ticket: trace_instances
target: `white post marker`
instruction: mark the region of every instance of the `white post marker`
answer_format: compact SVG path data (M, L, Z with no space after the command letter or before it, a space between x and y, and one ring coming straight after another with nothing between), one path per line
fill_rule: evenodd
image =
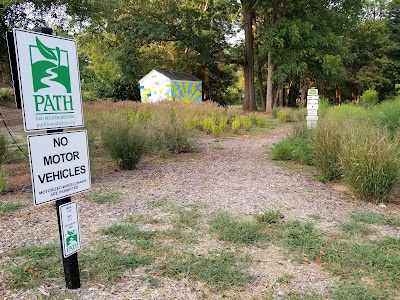
M31 170L33 196L35 205L39 205L51 201L67 197L81 192L90 190L91 184L91 180L86 130L78 131L66 132L32 136L28 136L29 153Z
M319 100L318 89L314 88L310 88L312 89L308 89L307 98L307 119L306 117L307 123L307 128L314 128L317 126L318 116L318 102Z
M81 249L80 237L78 217L77 206L77 202L70 202L60 206L59 209L60 222L61 226L62 242L63 253L64 259L75 253Z
M51 130L57 128L62 128L83 127L82 101L81 99L80 82L76 41L73 40L26 30L14 29L13 31L20 92L22 105L25 131Z

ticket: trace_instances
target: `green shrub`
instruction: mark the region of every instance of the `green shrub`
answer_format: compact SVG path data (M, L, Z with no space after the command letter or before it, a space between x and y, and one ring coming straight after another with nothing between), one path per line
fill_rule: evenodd
M6 158L7 152L7 141L4 136L0 132L0 166L4 163Z
M177 116L175 111L171 111L157 117L152 123L149 129L153 129L152 130L154 149L152 149L158 151L161 153L179 153L188 151L192 147L193 143L193 136L190 131L189 127L181 120Z
M391 101L385 101L374 107L370 112L370 117L372 122L378 126L386 128L393 132L400 128L400 96Z
M277 117L280 123L281 122L296 122L303 121L305 120L307 115L307 110L305 109L291 108L284 107L286 108L279 109L277 112Z
M249 117L252 123L253 124L259 127L265 127L266 125L266 120L265 118L260 116L256 114L253 114L249 115Z
M360 98L360 105L364 106L365 107L372 106L378 104L379 99L378 98L378 93L376 90L372 89L367 89L369 90L364 91Z
M4 88L0 88L0 106L8 106L12 105L15 101L15 98L13 89Z
M243 118L241 122L243 126L243 127L246 131L250 131L250 130L252 126L252 120L249 118Z
M303 124L295 126L292 134L283 140L276 144L274 146L271 153L272 160L291 160L310 165L313 165L314 163L313 153L311 147L311 131Z
M340 144L341 136L339 124L336 118L331 116L327 116L320 120L318 126L314 130L312 152L313 150L314 162L316 167L321 174L323 176L331 180L341 177L340 159Z
M147 129L137 121L133 122L117 117L112 119L106 123L102 129L101 136L104 145L109 152L111 156L122 169L128 169L126 170L134 169L141 159L147 152L149 140Z
M277 114L277 118L279 121L280 122L293 122L292 113L291 115L290 109L286 108L282 108L284 109L279 110Z
M342 143L341 160L343 175L345 180L353 190L356 196L363 200L378 203L378 202L387 201L398 179L398 163L399 147L398 143L392 141L389 134L386 130L378 129L367 125L361 126L351 128L351 132L344 138Z
M3 168L0 165L0 193L2 193L6 191L7 183L7 177L5 172Z
M241 122L240 118L236 118L232 121L232 125L231 125L233 133L236 133L234 134L238 133L241 126Z

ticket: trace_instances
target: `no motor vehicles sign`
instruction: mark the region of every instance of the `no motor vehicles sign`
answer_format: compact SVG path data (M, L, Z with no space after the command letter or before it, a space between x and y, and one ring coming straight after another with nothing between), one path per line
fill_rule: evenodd
M37 205L73 195L90 189L91 180L88 153L87 140L87 131L79 131L49 134L45 135L28 136L29 153L30 158L34 203Z

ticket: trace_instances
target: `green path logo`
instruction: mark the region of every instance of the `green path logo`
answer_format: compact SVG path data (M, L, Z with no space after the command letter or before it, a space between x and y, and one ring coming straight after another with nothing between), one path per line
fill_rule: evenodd
M33 84L34 92L37 92L42 89L51 88L64 88L66 93L71 93L71 85L69 64L68 55L68 51L62 50L59 47L53 48L48 47L41 42L37 36L36 39L36 45L30 45L30 56L31 60Z
M68 236L66 238L66 246L69 247L69 246L76 245L78 241L77 231L75 230L71 230L73 231L67 231Z

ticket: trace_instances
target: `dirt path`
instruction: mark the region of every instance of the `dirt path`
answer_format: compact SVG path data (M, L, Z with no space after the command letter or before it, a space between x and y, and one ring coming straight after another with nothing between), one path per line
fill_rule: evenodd
M200 143L198 152L191 154L183 154L168 160L148 160L138 166L137 170L116 172L97 179L93 183L93 192L119 192L122 196L122 200L116 204L97 205L92 203L83 195L76 197L79 207L81 232L84 247L95 244L97 239L101 239L98 228L119 222L133 214L147 214L160 218L164 218L162 211L149 205L151 201L165 199L177 205L197 204L204 208L202 217L204 226L209 219L209 215L219 210L227 211L242 218L252 216L265 209L278 209L289 219L312 221L317 215L319 219L317 226L324 229L334 228L339 221L347 220L350 212L360 210L360 203L355 202L348 193L335 190L332 186L316 182L310 174L300 169L282 166L270 160L269 155L272 144L285 136L288 127L280 127L266 134L228 139L207 138ZM2 240L0 244L0 265L8 262L14 249L24 245L40 245L58 240L58 231L54 204L33 207L31 193L27 192L0 196L0 202L16 202L26 204L25 208L10 217L1 217L0 222ZM256 280L248 288L230 296L233 299L257 299L267 287L270 287L279 275L288 272L293 275L290 287L301 291L311 287L317 291L324 291L334 280L316 265L294 265L283 256L277 248L272 246L267 249L252 247L246 247L257 262L251 269ZM140 280L141 270L126 275L128 279L111 287L97 286L85 286L68 298L85 299L200 299L198 288L185 281L165 280L163 287L155 289L148 286ZM40 291L17 291L3 290L0 294L5 299L35 299ZM222 245L215 245L205 237L202 247L217 248ZM365 208L376 210L399 209L395 207L381 208L367 204L363 204ZM0 285L4 279L3 268L0 269ZM61 287L53 286L45 288L62 291Z

